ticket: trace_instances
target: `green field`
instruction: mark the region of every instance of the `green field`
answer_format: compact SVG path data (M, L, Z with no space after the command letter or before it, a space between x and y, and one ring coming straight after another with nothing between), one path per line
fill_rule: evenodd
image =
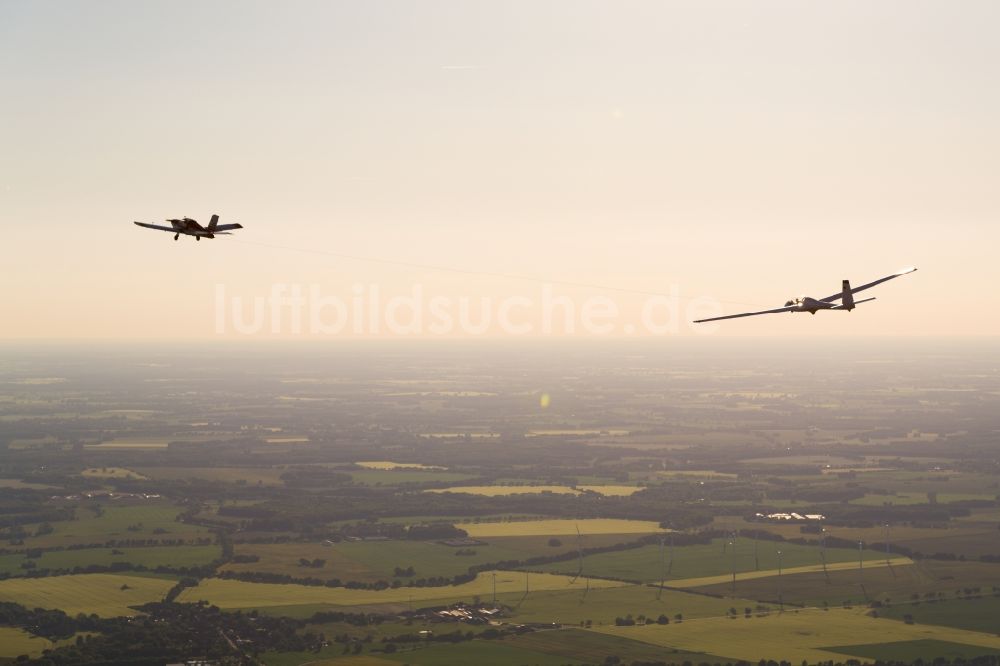
M175 582L167 579L135 576L104 574L85 574L26 579L14 578L0 581L0 601L19 603L29 608L59 609L72 616L81 613L110 617L137 614L131 607L162 599Z
M411 483L454 483L476 478L474 474L469 474L436 470L407 469L386 470L380 469L366 469L362 470L345 472L351 476L354 483L365 485L399 485Z
M186 589L177 600L181 602L194 602L205 600L224 609L274 608L284 606L319 605L344 607L398 605L412 604L416 606L443 605L460 601L473 601L475 597L490 598L493 590L493 576L484 572L471 582L455 586L414 588L406 587L376 591L371 590L294 585L252 583L214 578L203 580L198 587ZM582 590L586 586L582 579L573 584L569 577L531 573L529 583L532 589L538 590L576 588ZM518 593L525 589L525 573L503 571L496 574L496 593ZM590 582L591 587L614 587L622 584L609 581L594 580Z
M336 578L345 581L371 582L396 579L395 568L414 568L414 578L451 577L467 573L470 566L503 561L520 560L538 556L575 553L578 541L575 536L558 539L559 546L551 546L549 536L503 537L490 538L487 543L463 548L443 545L433 542L403 540L342 542L330 545L310 543L264 544L235 544L235 555L253 555L261 558L256 563L229 563L222 569L229 571L277 573L294 577L314 577L326 580ZM635 539L635 535L589 535L581 540L585 546L605 546ZM322 559L326 564L320 568L300 566L301 558L309 560ZM456 555L459 551L474 554Z
M577 629L535 631L509 640L514 645L535 651L559 656L577 663L603 664L608 656L618 656L623 663L630 663L634 661L682 663L688 661L695 663L715 663L718 659L709 655L668 649L621 637L605 635Z
M895 603L909 599L913 593L941 592L953 599L955 590L969 586L980 586L989 589L994 585L1000 585L1000 565L975 562L944 562L924 560L908 566L872 568L867 569L859 576L858 570L830 571L828 579L822 572L801 573L781 576L781 596L786 603L818 607L823 604L838 605L844 602L860 603L869 600L890 600ZM738 581L735 594L748 598L775 602L778 594L777 578L768 578ZM730 584L721 583L694 588L699 592L723 595L730 593Z
M209 563L221 555L221 547L214 545L207 546L184 546L103 548L45 551L39 558L29 559L20 554L0 555L0 572L15 576L27 573L21 565L26 562L34 562L36 569L64 570L92 565L109 566L115 563L127 562L153 569L161 565L175 568L201 566Z
M884 495L870 494L851 501L851 504L871 506L882 506L887 504L896 505L912 505L929 503L928 492L902 492L892 495ZM936 493L936 501L939 505L962 501L979 500L992 501L996 500L996 494L978 493Z
M761 659L782 659L793 662L843 661L844 654L859 658L865 655L843 652L843 646L852 646L922 640L930 640L974 646L978 650L988 652L1000 649L1000 637L983 633L940 627L908 625L894 620L868 617L866 609L833 609L828 611L816 610L793 611L748 619L709 618L664 626L626 627L599 627L594 631L696 652L714 650L724 657L755 662Z
M747 606L756 607L757 603L742 599L724 599L674 590L663 590L661 594L655 587L636 585L612 588L594 588L587 590L585 580L581 590L579 584L571 589L554 589L531 592L525 597L522 592L497 596L501 603L513 609L510 614L513 622L556 623L573 626L589 620L595 625L614 625L615 618L644 615L655 619L663 613L673 620L678 613L685 619L723 616L731 606L737 605L741 609Z
M296 655L290 660L287 655L265 655L265 662L270 666L290 666L307 663L317 666L328 663L346 666L396 666L400 664L410 664L414 666L465 666L469 664L480 666L509 666L513 664L530 664L538 666L563 666L567 660L558 656L523 648L513 641L491 641L475 640L452 645L436 644L414 648L409 647L394 654L374 653L360 657L341 658L342 647L329 648L319 655Z
M663 531L656 522L636 520L608 519L587 519L581 520L559 519L536 520L501 522L462 523L456 525L467 532L470 537L477 538L542 535L547 536L566 536L608 534L628 535L649 534Z
M356 465L367 469L382 470L410 469L417 470L437 470L444 471L445 468L438 466L434 466L417 463L401 463L389 461L367 461L365 462L357 462Z
M262 485L267 486L284 485L281 476L288 470L278 467L257 467L251 468L229 467L196 468L180 467L138 467L136 471L152 479L163 480L180 480L197 479L225 483L239 483L247 485Z
M76 635L54 642L39 636L34 635L22 629L11 627L0 627L0 659L15 658L21 655L28 655L32 657L40 657L45 650L72 644L75 640Z
M824 649L831 652L876 660L896 660L910 662L920 659L927 661L942 657L951 659L960 658L968 659L988 655L1000 655L1000 648L992 649L976 646L939 640L922 639L918 640L885 643L842 646Z
M480 486L459 486L429 490L424 492L468 494L492 497L520 494L535 494L544 493L567 494L580 494L579 490L567 486L547 485L531 485L491 486L484 485Z
M890 526L889 537L892 547L901 546L930 555L939 552L952 553L976 559L983 554L1000 554L1000 544L997 539L997 523L1000 518L987 511L977 511L967 518L936 527ZM759 523L753 523L730 517L719 517L713 526L719 529L752 531L759 529L788 538L806 538L813 541L818 540L818 535L801 533L801 525L793 524L769 523L763 526ZM884 527L857 528L851 527L827 526L825 533L829 536L867 543L883 543L887 540Z
M129 469L114 467L103 467L101 468L92 468L84 469L80 474L85 477L98 478L130 479L143 480L147 478Z
M901 603L878 610L881 616L902 620L905 615L910 615L916 623L937 625L990 633L1000 633L1000 597L986 597L966 599L950 599L945 601L923 602L915 604Z
M781 550L781 561L783 568L790 569L795 567L821 564L821 549L817 547L770 541L737 540L735 551L726 539L714 539L710 545L679 546L672 549L673 562L671 567L671 548L651 545L635 549L586 556L584 560L584 572L593 576L648 582L659 582L662 573L668 569L667 581L682 579L723 575L733 571L746 572L776 570L778 565L777 549ZM826 563L856 562L859 554L856 550L827 548ZM529 567L533 570L575 574L580 566L576 560ZM885 555L874 551L863 551L865 560L884 560Z
M42 651L53 647L53 643L45 638L33 635L19 628L7 627L0 627L0 658L13 658L24 654L34 657L41 656Z
M181 539L186 541L213 537L212 532L202 526L184 524L176 520L182 509L170 504L149 502L130 505L102 505L100 512L88 507L76 507L75 512L76 520L52 522L52 533L39 536L29 537L24 540L24 548L49 548L61 546L102 544L111 540L152 539L172 540ZM33 531L38 526L30 526Z

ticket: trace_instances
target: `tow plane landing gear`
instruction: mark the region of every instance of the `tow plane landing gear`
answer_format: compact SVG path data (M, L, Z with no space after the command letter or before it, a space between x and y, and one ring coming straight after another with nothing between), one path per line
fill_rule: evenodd
M175 234L174 239L176 242L179 238L180 233L176 233L178 234Z

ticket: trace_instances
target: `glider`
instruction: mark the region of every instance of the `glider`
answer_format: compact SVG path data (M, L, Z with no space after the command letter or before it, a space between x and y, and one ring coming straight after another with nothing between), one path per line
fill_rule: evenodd
M186 217L179 219L167 219L171 226L158 225L136 221L134 223L141 227L171 232L175 234L174 241L178 240L180 235L186 235L193 236L199 241L204 237L211 239L218 235L230 235L230 231L244 228L239 224L218 225L219 215L213 214L207 227L201 226L196 220Z
M693 323L702 323L721 320L784 312L808 312L814 315L821 310L836 310L849 311L854 309L857 304L873 301L875 297L859 300L854 300L854 294L868 289L887 281L916 271L916 268L908 268L897 273L881 278L858 287L851 288L849 280L842 280L842 290L836 294L820 299L816 299L806 296L788 300L783 307L767 310L729 315L697 320Z

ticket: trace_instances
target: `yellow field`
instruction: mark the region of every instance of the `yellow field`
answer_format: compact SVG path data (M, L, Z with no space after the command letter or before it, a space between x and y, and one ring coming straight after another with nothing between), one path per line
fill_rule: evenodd
M368 461L354 463L360 466L369 469L385 470L402 469L437 470L444 470L448 468L437 466L430 466L417 463L399 463L388 461Z
M44 650L52 649L67 645L72 645L75 641L76 634L66 639L62 639L54 642L42 637L33 635L21 629L10 627L0 627L0 658L15 658L21 655L26 654L32 657L41 657Z
M125 468L108 467L106 468L93 468L82 470L81 475L85 477L100 478L121 478L141 480L147 479L147 477Z
M585 519L581 520L554 519L550 520L539 520L481 523L463 523L456 525L466 531L470 537L478 538L486 537L523 536L561 536L576 535L578 530L581 535L596 534L647 534L665 531L656 522L648 521L613 519Z
M638 486L612 485L582 485L577 487L579 490L596 492L596 493L607 496L629 496L645 488Z
M491 497L519 494L536 494L544 492L549 492L559 494L580 494L580 491L566 486L544 485L522 486L459 486L440 489L432 489L424 492L443 493L461 493L479 495Z
M59 609L71 616L81 613L89 614L93 613L103 617L130 616L138 614L131 607L162 599L175 582L171 580L123 575L99 574L82 574L39 578L13 578L0 581L0 601L19 603L29 608ZM120 589L126 584L129 589Z
M20 655L25 654L34 657L41 656L42 651L53 647L53 643L47 639L33 635L21 629L6 627L0 627L0 658L14 658Z
M340 606L366 606L407 603L422 603L432 600L461 599L470 600L474 597L491 598L493 590L493 578L491 572L484 572L471 582L456 586L413 588L405 587L377 591L287 584L263 584L213 578L205 580L197 587L187 589L177 598L180 603L205 600L224 609L248 608L320 604ZM557 589L585 589L586 583L582 578L573 583L572 577L548 574L532 573L528 576L529 589L534 591ZM496 573L496 593L524 592L525 587L525 573L502 571ZM619 582L590 579L591 589L626 586Z
M812 609L773 613L766 617L728 619L721 617L685 621L679 624L626 627L607 626L595 628L597 632L694 652L707 652L722 657L756 662L761 659L782 659L796 663L804 661L811 663L829 660L842 663L848 656L821 649L842 646L920 640L937 640L1000 649L1000 637L978 632L927 625L908 625L900 621L866 616L867 608L822 610Z
M725 584L732 581L732 574L673 580L669 582L669 587L680 588L690 588L709 585ZM882 568L889 566L902 566L915 564L907 557L898 557L887 560L872 560L864 562L864 569ZM767 570L740 572L735 575L737 581L778 576L778 569ZM789 575L803 573L816 573L824 571L822 564L782 568L781 575ZM857 570L858 562L849 561L826 564L827 571Z

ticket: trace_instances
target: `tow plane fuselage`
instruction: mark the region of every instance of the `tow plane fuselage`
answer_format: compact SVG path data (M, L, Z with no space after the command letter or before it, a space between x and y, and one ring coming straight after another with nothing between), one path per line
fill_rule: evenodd
M199 242L202 237L212 239L217 235L229 235L231 230L244 228L239 224L218 225L219 216L217 214L212 216L209 226L204 227L195 220L188 217L167 219L171 226L169 227L136 221L135 224L142 227L166 231L175 233L174 240L178 240L180 235L194 236Z

